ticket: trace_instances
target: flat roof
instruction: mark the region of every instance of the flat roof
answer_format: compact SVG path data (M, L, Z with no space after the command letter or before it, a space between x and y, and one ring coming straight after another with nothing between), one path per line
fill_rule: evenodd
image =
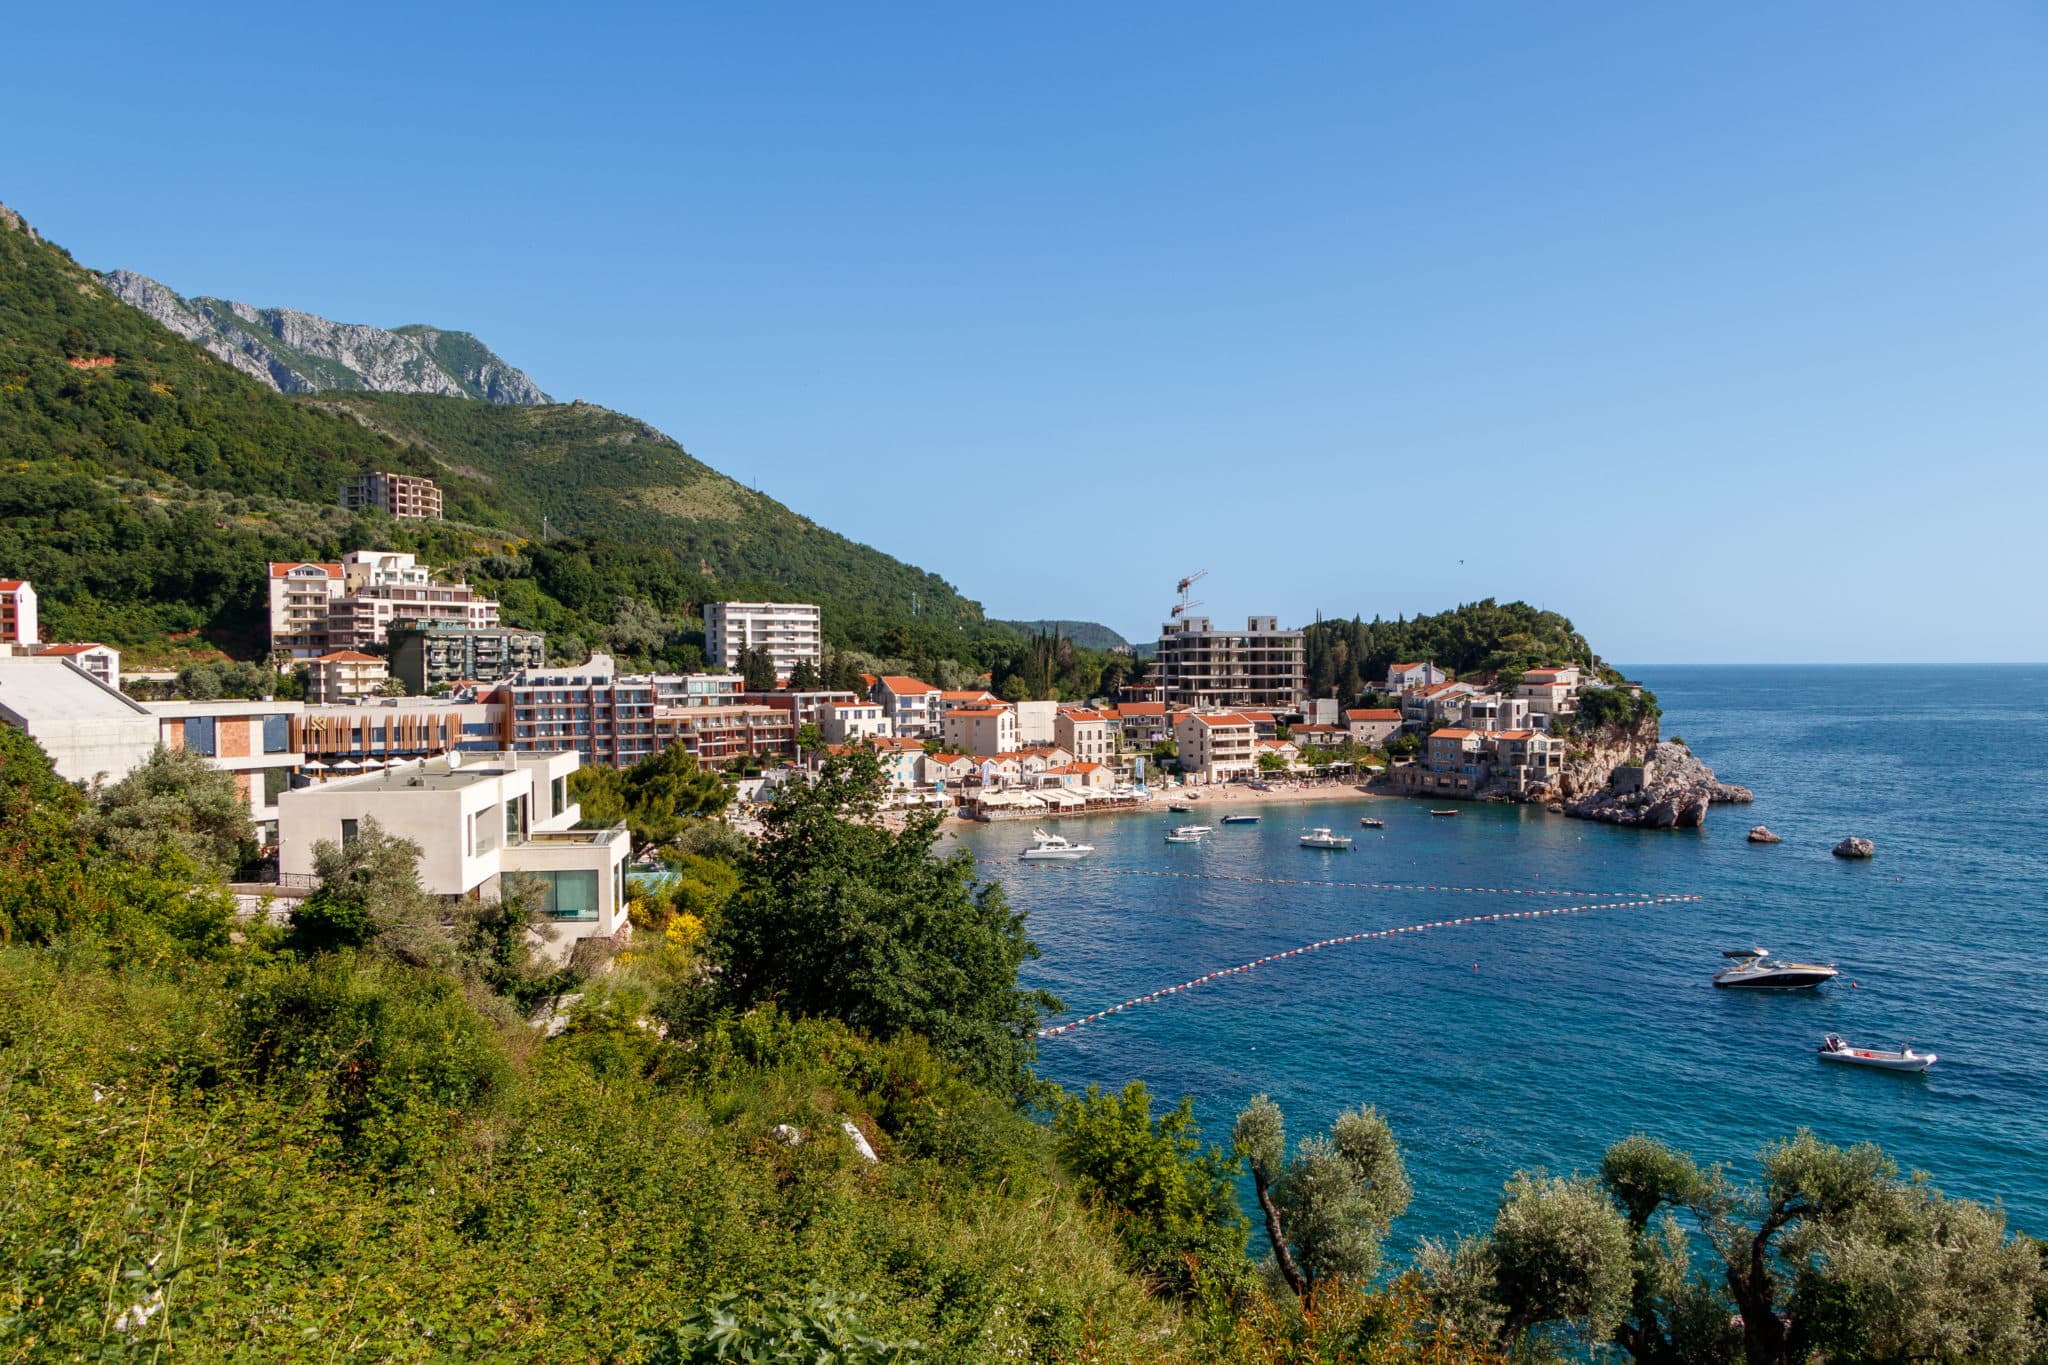
M97 681L62 658L34 657L0 657L0 704L31 720L60 720L154 718L148 709Z

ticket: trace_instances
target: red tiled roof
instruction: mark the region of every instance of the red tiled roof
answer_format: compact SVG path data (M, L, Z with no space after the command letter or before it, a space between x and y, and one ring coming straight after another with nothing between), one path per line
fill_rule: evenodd
M1354 708L1345 710L1346 719L1352 721L1398 721L1402 716L1397 708Z
M916 693L929 693L937 690L930 685L914 678L902 675L883 675L876 680L879 684L899 696Z
M1225 713L1213 715L1194 714L1192 718L1203 724L1212 728L1231 728L1249 726L1253 723L1241 715L1233 713Z
M269 567L269 576L275 578L285 577L293 570L301 568L317 568L323 570L327 578L340 578L342 574L342 567L339 563L315 562L303 562L270 562Z
M317 657L312 662L382 662L380 658L362 652L350 650L339 650Z
M1084 708L1063 712L1068 719L1076 721L1093 721L1106 720L1107 716L1099 711Z
M0 591L16 591L26 585L27 580L0 580Z
M1479 733L1468 728L1456 727L1449 727L1435 732L1429 737L1433 740L1440 739L1449 739L1460 740L1471 737Z
M1536 732L1525 730L1495 732L1493 737L1497 739L1520 740L1527 740L1535 737Z
M1282 740L1275 738L1260 738L1255 740L1255 748L1282 749L1296 746L1292 745L1290 741Z
M948 713L948 717L973 717L977 718L998 717L1008 713L1002 708L992 707L961 707L954 709Z
M1127 716L1164 716L1166 712L1165 704L1149 702L1127 702L1120 705L1120 714Z
M943 701L966 702L985 700L996 700L995 696L984 689L972 689L974 690L941 691L940 696Z
M87 643L68 643L43 646L37 652L42 655L71 656L79 655L91 650L107 648L96 642Z
M1404 663L1397 663L1391 666L1394 672L1405 672L1427 666L1426 661Z

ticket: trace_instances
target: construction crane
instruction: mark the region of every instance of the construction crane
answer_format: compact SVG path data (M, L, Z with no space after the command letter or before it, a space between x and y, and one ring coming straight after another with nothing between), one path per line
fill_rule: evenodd
M1172 608L1170 614L1173 619L1178 619L1193 608L1204 604L1189 597L1189 590L1194 583L1207 575L1209 571L1205 569L1194 572L1178 581L1177 589L1180 599Z

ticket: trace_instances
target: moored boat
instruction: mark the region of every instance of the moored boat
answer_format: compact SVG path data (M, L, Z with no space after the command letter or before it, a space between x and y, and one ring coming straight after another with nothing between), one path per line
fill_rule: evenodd
M1034 831L1034 846L1020 852L1019 857L1023 860L1075 860L1085 857L1094 851L1091 845L1073 843L1061 836L1050 834L1040 828Z
M1360 818L1360 827L1377 829L1384 828L1384 820L1369 816L1364 816Z
M1938 1054L1915 1052L1909 1045L1893 1050L1858 1047L1848 1044L1837 1035L1828 1033L1818 1053L1822 1060L1883 1070L1922 1073L1938 1061Z
M1241 813L1224 816L1222 822L1224 824L1249 824L1258 823L1260 817L1255 814L1245 814Z
M1429 813L1433 816L1442 817L1455 817L1461 813L1453 807L1452 809L1431 809Z
M1725 951L1723 955L1734 963L1714 975L1713 984L1721 988L1760 990L1794 990L1814 988L1840 974L1835 965L1776 961L1767 950L1759 948Z
M1335 834L1330 827L1317 827L1302 834L1298 844L1306 848L1336 851L1346 851L1352 846L1352 837Z
M1167 809L1171 812L1176 813L1192 813L1193 807L1187 804L1178 802L1169 802Z
M1210 830L1207 826L1183 825L1170 830L1165 837L1166 843L1185 844L1199 844Z

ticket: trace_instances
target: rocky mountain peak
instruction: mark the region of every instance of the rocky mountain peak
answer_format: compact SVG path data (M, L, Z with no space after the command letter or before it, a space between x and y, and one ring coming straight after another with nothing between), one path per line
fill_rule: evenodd
M526 375L504 361L473 335L418 324L394 329L343 323L290 308L260 308L236 301L205 297L184 297L152 278L118 269L101 276L112 294L247 374L286 394L342 390L432 394L514 405L539 405L553 401Z

